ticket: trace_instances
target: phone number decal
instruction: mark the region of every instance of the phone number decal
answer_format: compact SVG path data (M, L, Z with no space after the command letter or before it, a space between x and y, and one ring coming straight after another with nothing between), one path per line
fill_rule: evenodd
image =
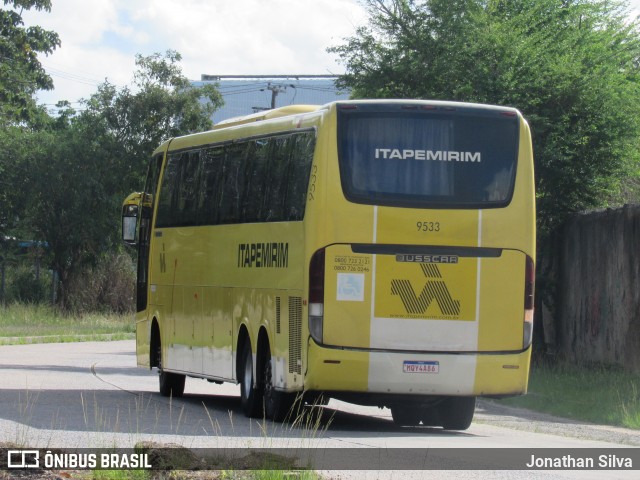
M334 265L333 267L334 271L347 272L357 272L366 273L370 272L371 258L367 256L356 256L342 255L334 257Z

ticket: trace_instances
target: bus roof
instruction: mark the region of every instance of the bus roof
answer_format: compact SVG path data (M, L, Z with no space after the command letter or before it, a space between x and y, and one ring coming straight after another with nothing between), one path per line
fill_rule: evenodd
M333 107L340 106L347 108L375 107L377 105L392 105L405 108L417 108L455 110L481 109L497 111L505 114L521 116L517 109L509 107L461 102L413 99L361 99L359 100L339 100L323 105L311 105L307 104L291 105L247 115L224 120L214 125L211 131L217 131L236 126L247 125L258 122L325 110L329 110ZM197 135L206 135L206 131L166 140L154 151L154 155L166 150L168 145L174 141Z
M237 117L225 120L218 123L213 127L214 130L239 125L282 117L286 116L306 113L315 111L319 109L320 105L291 105L244 116Z

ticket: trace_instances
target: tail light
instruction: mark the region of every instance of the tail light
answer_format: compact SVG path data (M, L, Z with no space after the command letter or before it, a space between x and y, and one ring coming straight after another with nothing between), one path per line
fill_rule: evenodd
M532 258L526 255L525 277L524 300L524 323L523 348L527 348L532 344L534 313L534 296L535 274L535 266Z
M321 344L323 341L323 318L324 312L325 256L325 249L320 249L314 253L310 261L309 280L309 330L312 337L316 342Z

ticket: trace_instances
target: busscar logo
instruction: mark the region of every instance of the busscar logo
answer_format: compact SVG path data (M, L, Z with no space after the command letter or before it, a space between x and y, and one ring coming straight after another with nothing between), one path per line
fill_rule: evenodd
M457 264L459 261L459 257L454 255L423 254L399 254L395 256L397 262L422 263L436 263Z
M417 295L410 281L396 279L391 281L391 294L399 296L408 314L415 315L424 315L427 311L434 299L443 315L451 317L458 317L460 314L460 301L453 298L448 289L437 264L429 264L421 263L420 267L426 279L426 283L419 295Z

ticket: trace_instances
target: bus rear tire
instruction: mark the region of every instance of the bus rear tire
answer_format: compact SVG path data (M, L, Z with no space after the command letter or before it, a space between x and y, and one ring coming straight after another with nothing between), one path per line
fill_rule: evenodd
M394 424L398 426L418 426L422 419L422 409L416 406L409 405L405 404L406 405L395 405L390 408Z
M158 352L157 356L159 377L159 391L162 396L169 397L179 397L183 396L185 384L185 375L168 372L164 371L162 367L162 354L160 344L158 342Z
M295 395L291 393L278 391L274 389L273 371L271 363L271 357L267 346L267 351L265 355L263 366L264 390L264 398L265 416L270 419L276 422L282 422L288 418L294 421L296 412L293 411Z
M252 354L250 342L247 340L244 344L241 356L241 364L242 368L240 381L241 387L241 405L246 416L250 418L257 418L262 417L263 411L263 392L259 382L254 382L254 375Z
M440 418L442 422L442 427L447 430L466 430L471 425L475 410L476 397L450 397L438 406Z

